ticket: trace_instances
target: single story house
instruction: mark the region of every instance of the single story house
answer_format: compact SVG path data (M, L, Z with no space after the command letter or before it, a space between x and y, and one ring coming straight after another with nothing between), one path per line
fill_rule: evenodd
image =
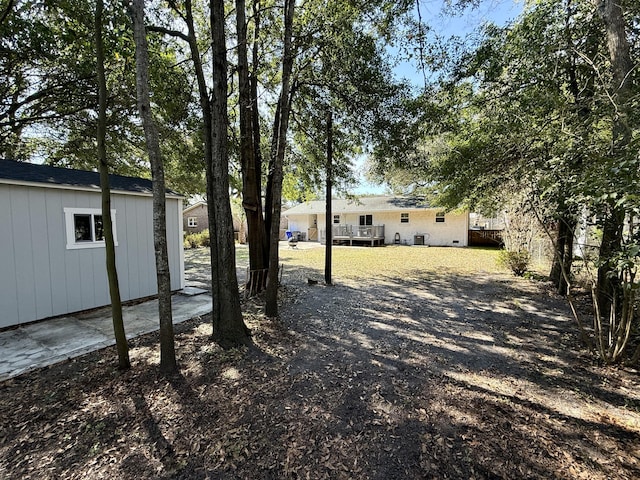
M199 233L208 228L208 207L205 201L200 201L185 208L182 213L183 221L183 231L188 234L195 233ZM234 230L236 230L235 225L235 219L234 222Z
M468 246L469 212L446 212L441 208L430 206L419 198L403 197L377 196L354 199L333 199L332 204L332 236L334 244L361 245L374 245L395 244L445 246ZM322 200L303 203L287 210L284 214L288 220L288 229L301 240L325 242L326 236L325 232L326 202Z
M198 233L208 229L208 205L205 201L200 201L183 209L183 229L186 234ZM245 215L234 210L233 215L233 226L236 240L243 244L246 243L247 225ZM281 219L281 238L285 238L285 232L287 227L284 215Z
M0 285L0 328L108 305L110 301L102 226L101 193L98 173L0 159ZM157 294L157 287L153 239L152 182L146 179L110 175L112 214L116 244L116 260L122 300L127 301ZM184 257L182 239L182 197L174 192L167 192L167 237L172 290L184 289Z

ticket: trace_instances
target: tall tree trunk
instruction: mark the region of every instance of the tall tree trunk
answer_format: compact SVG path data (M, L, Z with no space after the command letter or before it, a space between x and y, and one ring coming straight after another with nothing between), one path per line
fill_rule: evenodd
M280 101L278 101L274 115L274 122L272 126L271 138L271 142L265 192L265 229L268 242L269 264L271 261L271 233L273 213L273 177L275 169L275 164L277 157L274 153L277 144L275 140L278 136L279 126L280 125L281 109Z
M576 224L576 219L572 216L562 212L558 220L557 235L553 262L550 277L557 291L561 295L567 295L569 285L566 278L570 276L573 260L574 235Z
M332 229L333 224L332 205L332 182L333 130L333 124L332 111L327 112L327 148L326 171L326 211L325 226L326 230L325 257L325 282L328 286L332 284L332 248L333 244Z
M255 115L253 111L256 105L253 98L249 72L247 53L247 27L245 15L245 0L236 0L236 18L238 43L237 48L238 66L238 80L240 129L240 153L243 187L243 206L246 215L248 232L250 274L247 280L247 286L250 294L258 293L264 289L266 282L264 271L267 267L268 259L265 254L267 242L266 231L264 223L261 192L261 165L256 155L260 148L259 144L255 146L254 121Z
M120 291L116 264L115 245L113 233L108 165L105 142L107 118L106 108L107 104L107 88L104 64L105 56L102 31L103 27L103 0L97 0L95 14L96 66L99 105L98 112L97 139L97 152L99 163L100 182L101 186L103 233L105 241L106 262L112 313L112 320L118 356L118 365L120 369L130 368L129 349L124 326Z
M160 369L166 373L173 373L177 371L172 316L171 289L166 232L166 211L165 184L163 164L160 148L158 131L152 115L149 88L149 67L148 50L144 20L144 0L132 0L132 14L134 30L134 38L136 46L136 79L138 106L143 125L151 169L153 184L153 213L154 245L156 264L160 326L160 346L161 350Z
M594 0L605 25L612 74L611 97L614 102L613 136L611 150L611 160L616 161L624 156L631 140L631 129L629 125L630 104L629 100L632 93L632 77L631 72L633 67L622 8L619 2L612 0ZM598 270L597 300L599 311L604 315L608 315L613 302L618 302L621 297L621 293L614 268L610 261L621 250L623 225L625 217L624 208L614 203L610 203L603 219L603 236L599 254L601 265Z
M213 65L212 66L212 119L211 123L212 153L212 164L207 166L211 171L212 182L209 203L215 216L217 259L217 285L214 290L218 295L218 315L213 317L213 339L224 348L250 344L249 330L243 322L235 263L235 246L233 234L233 226L229 190L227 89L227 66L225 32L224 0L211 0L210 5Z
M265 314L270 317L276 317L278 313L278 291L279 253L279 228L281 213L281 202L284 158L286 150L286 142L291 104L291 78L294 60L292 39L293 33L293 21L295 10L295 0L284 0L284 24L282 82L274 125L274 135L271 146L270 175L272 184L271 193L272 197L271 202L272 215L271 220L269 256L270 256L265 310Z
M262 144L260 118L260 112L258 106L258 73L260 62L259 42L261 26L261 7L260 0L253 0L253 20L254 24L252 54L252 71L250 74L251 96L252 102L253 140L256 169L262 177L263 158L261 144ZM262 223L264 243L264 263L268 269L269 257L269 237L271 213L271 204L266 197L263 206L264 217Z
M212 317L214 324L220 322L219 293L220 280L218 254L218 237L216 215L216 211L213 204L214 195L213 190L213 172L212 167L213 163L212 142L212 109L197 40L191 0L185 0L185 18L188 30L188 35L186 39L189 45L198 85L199 100L203 118L204 158L206 177L206 184L208 211L208 223L210 238L210 255L212 295L213 302Z

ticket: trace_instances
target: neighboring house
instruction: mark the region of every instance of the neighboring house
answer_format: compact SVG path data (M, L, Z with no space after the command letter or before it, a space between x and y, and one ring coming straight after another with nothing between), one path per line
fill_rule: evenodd
M101 193L98 173L4 160L0 160L0 287L0 328L102 306L110 304L102 226ZM157 295L157 287L153 239L152 182L146 179L110 175L112 217L116 242L116 257L122 301ZM167 237L172 291L184 288L184 262L182 238L182 197L172 192L167 192Z
M193 205L185 208L182 213L183 223L183 229L186 234L199 233L208 229L208 207L207 203L203 201L199 201ZM236 240L245 234L242 233L246 231L246 221L243 216L241 217L232 212L233 227Z
M201 201L188 207L183 210L183 228L185 233L198 233L208 228L208 207L206 202ZM247 223L244 215L241 216L233 213L233 226L236 238L241 244L246 242ZM283 215L281 219L281 232L280 237L285 238L285 232L287 227L286 220Z
M183 231L188 234L193 233L198 233L204 230L208 229L208 208L206 202L201 201L184 209L182 213L183 221ZM235 221L234 223L234 231L235 229Z
M469 212L445 212L440 208L428 206L421 199L400 197L363 197L356 200L336 199L332 200L332 231L333 243L353 245L371 245L394 244L446 246L468 246ZM284 213L288 221L288 229L301 240L325 242L325 230L326 206L325 201L312 201L293 207Z

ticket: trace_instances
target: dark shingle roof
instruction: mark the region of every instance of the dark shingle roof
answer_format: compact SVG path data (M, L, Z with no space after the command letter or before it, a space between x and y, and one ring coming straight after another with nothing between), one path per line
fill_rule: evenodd
M72 187L86 188L100 190L100 180L98 172L86 171L64 168L0 159L0 182L13 181L17 183L25 182ZM111 190L115 190L139 193L148 195L152 194L152 180L110 174L109 178ZM167 194L179 195L173 191L167 190Z

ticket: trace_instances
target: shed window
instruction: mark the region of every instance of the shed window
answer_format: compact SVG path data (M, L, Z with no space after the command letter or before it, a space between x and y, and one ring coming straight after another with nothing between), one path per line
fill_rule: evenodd
M445 221L445 213L443 212L437 212L436 215L435 219L436 223L444 223Z
M74 249L102 247L105 245L104 234L103 218L101 209L73 208L64 208L67 239L66 249ZM115 245L118 246L116 231L115 210L111 210L111 214L113 226Z
M409 213L401 213L400 216L400 222L403 223L409 223Z
M198 225L197 217L188 217L188 227L197 227Z
M340 215L333 215L333 223L335 224L339 224L340 222Z
M370 226L373 224L372 219L372 215L360 215L359 218L359 225L362 226Z

